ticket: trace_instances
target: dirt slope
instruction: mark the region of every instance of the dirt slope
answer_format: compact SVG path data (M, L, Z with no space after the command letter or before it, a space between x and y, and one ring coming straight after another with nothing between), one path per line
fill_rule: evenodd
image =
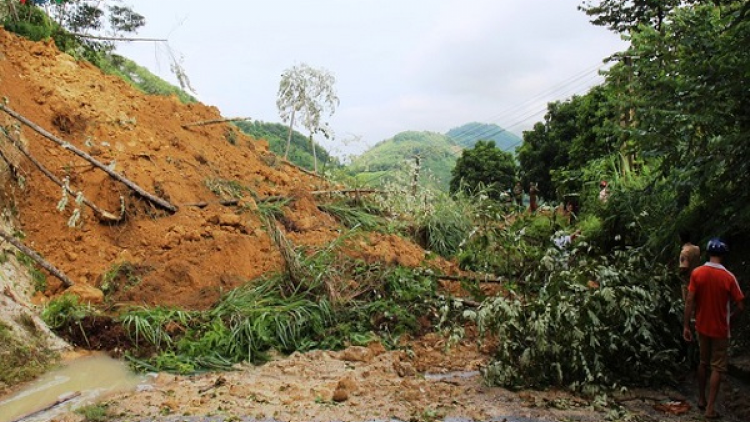
M256 197L294 196L298 199L286 209L288 237L297 245L321 244L337 237L341 228L332 217L320 212L307 192L326 187L323 181L284 164L267 150L266 142L250 139L228 124L182 128L181 124L222 118L218 109L200 104L183 105L174 97L146 96L114 76L103 75L97 68L59 52L52 43L32 43L0 29L0 95L7 106L106 164L147 190L180 207L174 215L157 209L79 157L34 133L28 127L21 127L21 136L31 153L60 178L69 177L72 189L83 191L87 198L116 215L120 208L120 195L126 199L127 222L117 225L101 225L91 210L85 207L79 228L66 226L74 205L72 200L63 213L55 208L61 197L61 189L45 177L5 141L0 146L19 165L26 187L22 190L6 179L3 191L5 204L16 204L19 227L26 235L25 240L78 284L97 286L103 275L117 262L131 263L142 280L136 289L121 288L117 301L139 304L179 305L190 308L206 308L224 291L281 266L281 256L264 230L252 195L246 192L238 207L226 207L218 204L219 197L207 187L207 181L236 181L251 189ZM398 238L381 236L363 244L369 254L412 265L418 264L424 255L421 249ZM61 285L51 277L46 297L61 292ZM0 125L13 129L16 121L0 112ZM210 203L205 209L187 205L201 202Z

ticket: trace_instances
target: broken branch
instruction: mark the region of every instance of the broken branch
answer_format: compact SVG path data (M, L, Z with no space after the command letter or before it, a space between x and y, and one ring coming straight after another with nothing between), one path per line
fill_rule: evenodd
M0 102L0 109L35 131L44 137L56 143L66 149L83 158L106 173L111 177L119 181L127 186L141 196L154 204L173 213L177 211L176 207L167 201L149 193L142 188L123 176L107 167L107 166L95 159L88 154L69 143L58 138L15 111Z
M244 118L242 117L237 118L216 119L210 120L200 121L181 125L181 127L186 128L194 126L203 126L221 123L238 121L242 121L253 120L249 117Z
M150 38L136 38L118 37L100 36L90 35L78 33L72 33L71 35L82 38L106 41L123 41L130 42L134 41L153 42L168 42L168 39Z
M77 195L74 191L51 172L40 162L33 157L23 146L19 140L11 136L3 130L3 135L30 161L46 176L56 184L61 187L71 196L75 198ZM124 217L124 207L122 208L119 216L113 214L100 208L84 196L83 199L83 203L91 208L101 220L111 222L121 222ZM120 199L122 204L124 200L121 195Z
M43 258L36 252L22 243L12 236L4 231L0 229L0 237L11 244L32 259L51 274L60 280L67 289L75 284L66 276L66 275Z

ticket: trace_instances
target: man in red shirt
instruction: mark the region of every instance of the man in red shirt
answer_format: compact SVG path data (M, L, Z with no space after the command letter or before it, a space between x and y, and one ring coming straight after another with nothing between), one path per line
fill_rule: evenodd
M719 418L719 414L715 411L715 404L721 381L721 376L727 369L727 352L730 335L730 321L744 309L743 296L736 279L721 263L728 250L728 246L717 237L709 241L707 247L709 262L695 269L691 274L685 309L683 335L684 339L689 342L694 339L690 328L690 321L695 310L695 328L698 334L700 353L700 363L698 371L699 396L698 407L705 410L705 417L709 419ZM708 401L705 393L709 363L711 368ZM735 310L730 313L730 297L736 305Z

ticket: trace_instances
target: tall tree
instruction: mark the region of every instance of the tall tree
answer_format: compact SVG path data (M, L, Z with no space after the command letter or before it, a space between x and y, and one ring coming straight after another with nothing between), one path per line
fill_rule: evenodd
M302 126L308 130L310 140L313 151L315 172L317 172L317 160L315 146L312 137L314 133L322 133L327 137L331 136L331 132L327 124L321 122L322 114L327 112L329 116L334 113L339 101L334 88L335 78L329 71L323 68L315 69L306 64L300 64L286 70L282 74L278 92L277 105L282 121L288 122L289 126L287 141L284 157L287 159L291 142L292 131L297 119L302 120Z
M617 107L610 86L600 86L581 96L575 96L566 101L549 103L544 122L537 123L532 130L523 133L523 143L517 151L521 176L525 186L532 182L537 184L540 196L548 199L557 198L561 193L554 176L556 172L565 171L571 172L579 171L590 161L614 152L618 139L613 125L618 119Z
M490 196L496 199L500 198L501 193L511 188L515 177L516 167L513 155L496 147L494 141L478 141L472 149L466 149L458 159L452 173L452 178L450 182L450 192L455 193L460 190L475 191L481 186L486 187Z
M750 234L750 189L750 145L747 141L750 134L750 51L750 22L746 18L747 1L735 1L725 5L703 4L675 9L670 15L661 31L644 27L633 33L630 49L624 54L633 57L632 65L615 67L607 79L618 88L634 111L636 126L629 131L637 147L645 157L652 157L664 178L673 184L674 191L683 193L681 213L716 217L700 224L716 233L729 232ZM697 220L683 214L686 220Z

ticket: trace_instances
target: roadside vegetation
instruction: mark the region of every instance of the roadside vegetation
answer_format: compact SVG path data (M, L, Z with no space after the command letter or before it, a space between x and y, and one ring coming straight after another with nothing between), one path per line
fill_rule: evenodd
M724 236L733 249L726 265L738 275L747 293L750 212L750 168L748 96L750 13L746 2L691 2L672 7L676 2L661 2L636 14L625 14L615 1L582 7L600 24L630 35L630 49L618 55L603 84L584 95L549 104L546 117L525 134L516 158L499 154L491 141L464 151L462 164L451 175L452 194L427 188L412 181L419 176L415 167L382 183L382 190L366 197L338 198L318 204L345 227L339 240L315 250L293 247L276 224L287 202L257 205L285 261L285 271L258 279L225 294L214 307L203 312L161 308L131 308L109 317L122 328L132 344L126 355L138 368L189 373L203 370L230 369L239 362L263 362L272 350L285 353L315 349L336 349L379 341L392 348L400 347L402 338L440 330L456 334L466 323L475 323L483 334L499 341L491 363L483 371L488 383L513 388L563 387L589 394L622 388L672 383L691 358L679 335L683 307L674 262L679 249L678 232L690 231L696 244L714 236ZM369 231L397 234L414 240L433 255L456 261L462 270L504 282L502 294L484 298L473 278L465 277L465 289L478 306L469 307L438 289L439 271L431 267L410 268L349 258L350 241ZM48 324L62 334L82 331L84 319L101 314L65 296L52 301L43 314ZM513 182L538 184L540 207L536 210L511 202ZM219 196L234 197L249 192L237 182L206 181ZM738 349L749 344L746 321L732 340ZM500 179L490 177L498 159L507 173ZM608 181L605 198L600 198L599 183ZM276 128L255 126L259 132Z

